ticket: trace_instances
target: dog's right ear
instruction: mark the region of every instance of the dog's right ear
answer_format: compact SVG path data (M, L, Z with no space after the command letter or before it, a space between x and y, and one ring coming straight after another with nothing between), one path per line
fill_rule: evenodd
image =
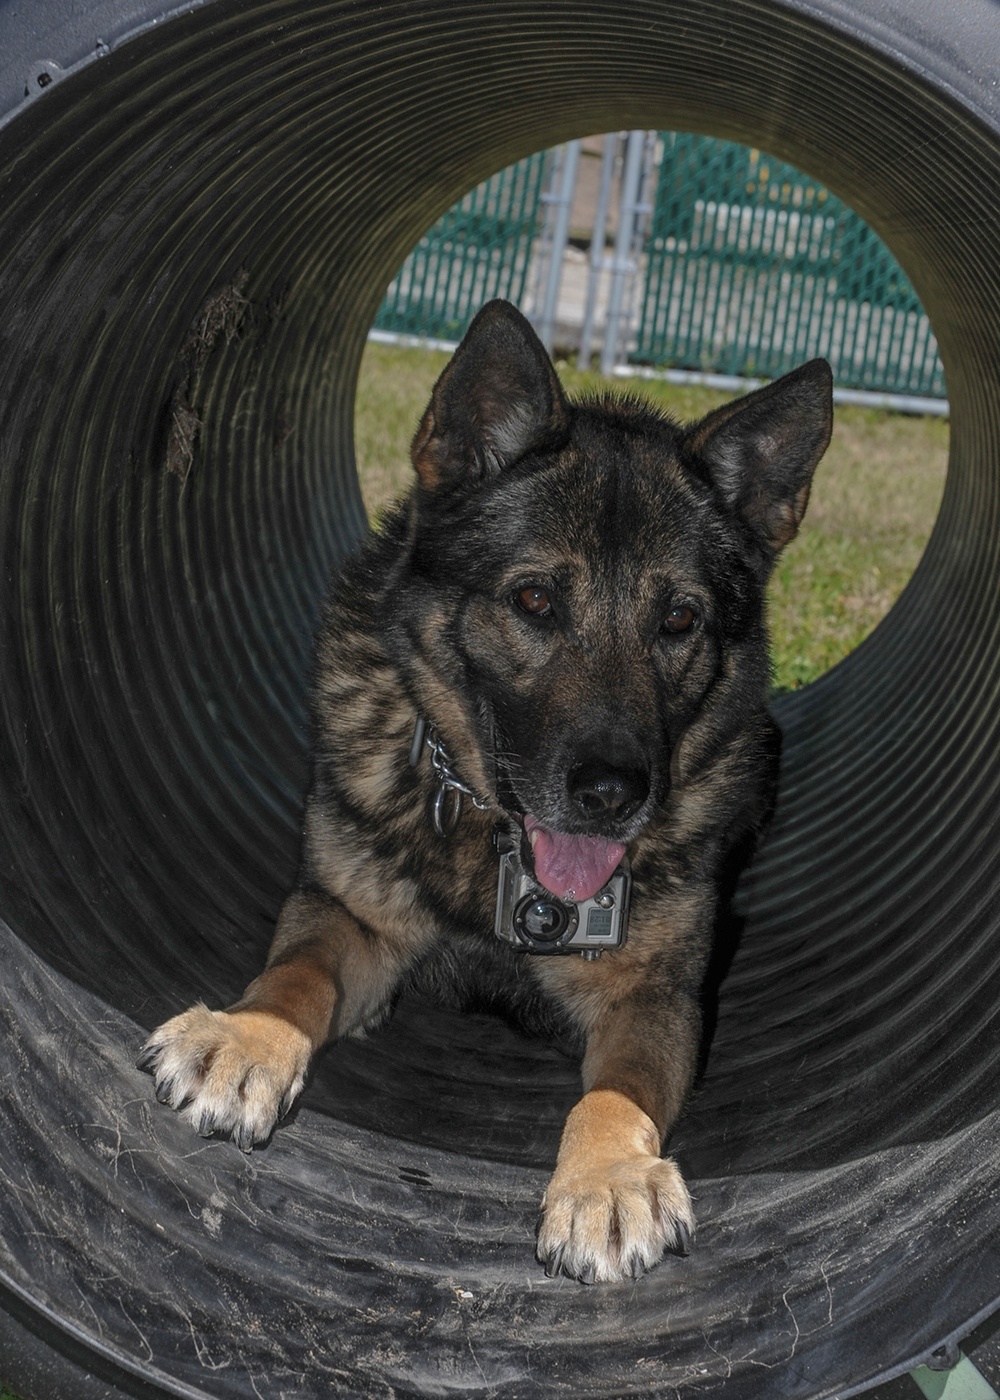
M551 361L527 320L508 302L494 299L481 309L433 390L432 398L411 445L411 459L422 485L429 490L460 483L472 486L488 481L521 458L559 445L568 433L569 411Z

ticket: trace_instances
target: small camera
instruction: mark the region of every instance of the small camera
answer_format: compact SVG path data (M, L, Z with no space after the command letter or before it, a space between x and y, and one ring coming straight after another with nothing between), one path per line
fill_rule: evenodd
M620 948L626 942L631 880L627 859L621 862L609 881L590 899L576 903L558 899L523 872L515 849L510 842L498 842L500 863L495 926L496 935L520 951L541 954L581 953L587 959L598 958L603 950Z

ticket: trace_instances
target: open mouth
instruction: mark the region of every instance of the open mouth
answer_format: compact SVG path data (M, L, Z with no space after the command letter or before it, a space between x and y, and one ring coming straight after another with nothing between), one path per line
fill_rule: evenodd
M592 898L610 879L625 854L626 844L594 836L572 835L545 828L531 813L524 816L524 827L531 850L536 880L553 895L560 899L579 902Z

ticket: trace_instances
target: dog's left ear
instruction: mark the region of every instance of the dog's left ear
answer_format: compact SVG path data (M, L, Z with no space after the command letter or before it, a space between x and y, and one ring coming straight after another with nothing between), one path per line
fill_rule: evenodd
M741 514L769 550L776 554L795 536L806 509L813 473L830 440L833 419L831 366L823 359L815 359L768 385L712 412L687 432L682 444L700 472L707 476L728 507Z
M438 380L411 447L412 462L423 485L430 491L447 484L475 485L493 478L498 472L529 454L559 445L568 432L569 414L552 362L526 318L510 303L497 300L487 303L475 317L458 349Z

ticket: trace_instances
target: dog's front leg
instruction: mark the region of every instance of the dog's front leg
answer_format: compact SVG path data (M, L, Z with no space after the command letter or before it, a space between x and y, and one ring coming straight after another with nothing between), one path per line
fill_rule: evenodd
M151 1033L138 1064L153 1072L158 1100L183 1110L199 1134L227 1134L245 1151L266 1140L301 1091L311 1056L329 1039L362 1027L388 1001L407 963L407 951L360 925L337 900L316 891L297 891L284 904L264 972L249 985L239 1001L224 1011L213 1011L200 1003L170 1020Z
M550 1277L560 1272L587 1283L637 1277L658 1262L665 1249L686 1255L695 1229L690 1196L675 1162L660 1156L661 1143L679 1112L693 1077L700 1019L695 1003L679 994L672 1006L655 1015L627 1000L589 1030L583 1069L585 1094L570 1113L563 1132L555 1170L544 1196L536 1252Z

